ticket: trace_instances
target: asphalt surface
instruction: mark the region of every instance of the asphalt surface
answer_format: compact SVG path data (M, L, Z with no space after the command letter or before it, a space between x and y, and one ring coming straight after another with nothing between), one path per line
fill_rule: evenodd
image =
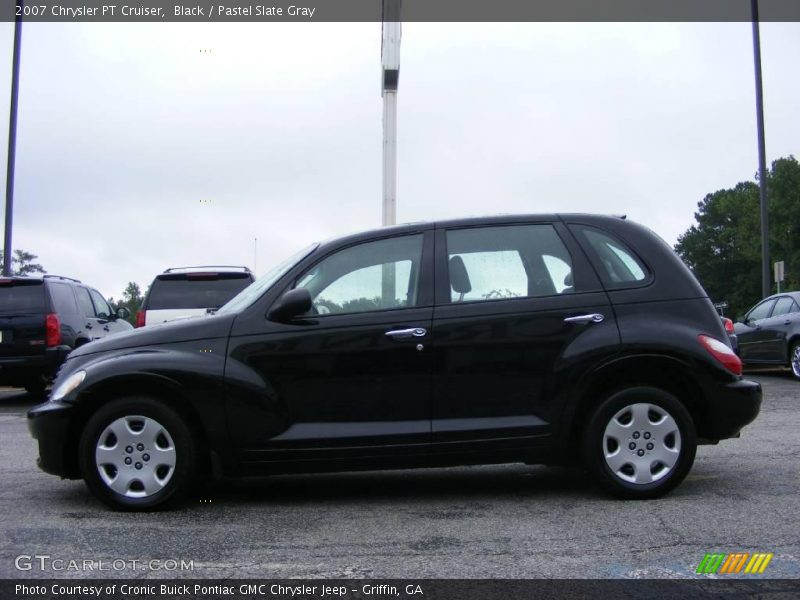
M581 471L519 465L391 472L277 477L214 485L180 509L162 513L126 514L111 512L95 500L80 481L62 481L39 471L35 465L36 447L27 430L23 413L38 400L18 391L0 390L0 577L159 577L490 578L695 578L695 569L706 552L774 552L765 576L784 578L800 578L800 383L781 373L750 376L762 382L765 394L761 416L737 439L699 448L695 465L687 480L666 498L645 502L618 501L603 495ZM191 562L193 567L182 569L169 560ZM17 557L48 555L47 559Z

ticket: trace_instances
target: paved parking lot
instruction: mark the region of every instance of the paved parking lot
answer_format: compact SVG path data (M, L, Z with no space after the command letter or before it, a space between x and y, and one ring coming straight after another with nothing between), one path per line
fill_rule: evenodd
M215 486L180 510L149 514L120 514L109 511L92 498L81 482L62 481L37 471L35 443L28 435L23 413L36 401L20 391L0 391L0 577L340 577L386 578L479 577L521 578L544 577L691 577L705 552L763 551L776 553L765 575L800 578L800 384L784 374L753 375L764 385L765 399L761 416L738 439L700 448L694 468L686 482L666 498L648 502L622 502L603 496L580 471L516 465L510 466L350 474L279 477ZM49 555L49 559L32 559L30 571L18 571L14 559L21 555ZM69 561L89 561L94 571L72 569ZM170 560L192 562L193 569L174 570Z

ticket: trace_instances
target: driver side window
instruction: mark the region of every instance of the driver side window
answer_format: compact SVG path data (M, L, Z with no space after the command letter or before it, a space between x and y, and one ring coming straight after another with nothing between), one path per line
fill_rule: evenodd
M420 264L422 255L423 235L411 235L360 244L339 251L321 261L300 278L295 287L306 287L312 295L313 312L319 315L357 313L413 307L417 305Z

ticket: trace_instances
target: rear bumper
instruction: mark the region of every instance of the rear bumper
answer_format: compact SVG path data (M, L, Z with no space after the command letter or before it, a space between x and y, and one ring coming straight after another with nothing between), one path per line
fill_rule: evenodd
M743 427L752 422L759 415L762 399L762 389L759 383L747 380L740 380L735 382L717 386L707 392L708 410L705 431L702 432L703 437L713 440L718 440L737 437Z
M70 346L59 346L51 348L47 348L44 353L30 356L0 356L0 385L22 385L29 381L44 377L48 379L52 378L71 350Z
M68 433L70 421L75 411L74 405L58 402L46 402L32 408L27 414L29 432L38 443L39 451L38 466L45 472L67 478L75 478L79 477L76 460L70 444Z

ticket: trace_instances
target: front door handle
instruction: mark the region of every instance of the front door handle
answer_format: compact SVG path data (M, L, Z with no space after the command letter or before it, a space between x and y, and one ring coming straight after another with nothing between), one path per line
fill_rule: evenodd
M423 337L427 334L427 330L423 328L410 328L406 329L391 330L385 333L385 335L394 339L402 339L419 338Z
M604 319L604 315L599 313L593 313L591 314L580 315L566 318L565 317L564 322L569 323L601 323Z

